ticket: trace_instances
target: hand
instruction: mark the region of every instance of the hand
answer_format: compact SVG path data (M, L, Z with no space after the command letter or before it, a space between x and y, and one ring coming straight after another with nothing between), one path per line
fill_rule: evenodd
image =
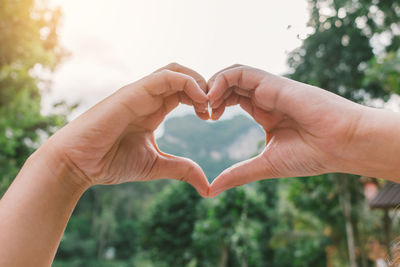
M347 162L355 156L351 149L354 136L363 113L364 107L324 90L271 74L261 70L239 65L235 65L219 72L212 77L208 83L209 89L208 95L212 111L212 119L217 120L223 113L226 107L238 104L246 111L262 126L266 133L266 146L263 152L256 157L232 166L220 174L211 185L209 197L213 197L230 188L262 179L285 177L308 176L331 172L351 172Z
M59 162L66 164L76 178L73 182L78 185L88 186L98 184L117 184L132 181L144 181L168 178L187 182L196 188L203 197L207 196L209 187L208 182L201 168L195 163L188 159L165 154L158 149L154 137L154 132L168 113L177 107L179 103L193 105L199 117L205 120L209 118L208 109L208 99L205 93L207 87L206 82L198 73L177 64L171 64L146 77L121 89L95 106L65 127L52 137L42 148Z

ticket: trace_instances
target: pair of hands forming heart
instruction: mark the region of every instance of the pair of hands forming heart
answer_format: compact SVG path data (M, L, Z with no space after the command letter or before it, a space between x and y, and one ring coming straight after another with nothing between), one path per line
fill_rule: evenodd
M349 148L360 117L362 107L324 90L267 73L261 70L245 66L236 65L223 70L214 75L207 83L197 72L177 64L171 64L142 79L122 88L96 105L51 137L44 147L56 162L63 162L74 175L71 182L79 186L86 187L97 184L117 184L130 181L146 181L166 178L184 181L194 186L202 197L213 197L227 189L261 179L282 177L307 176L336 171L347 171L350 163L343 155L349 154ZM153 133L168 114L181 103L192 105L200 118L206 120L210 118L208 107L212 108L211 118L217 120L223 113L226 107L238 104L254 118L265 130L267 145L262 153L256 157L237 164L225 170L210 185L200 167L191 160L163 153L157 147Z
M400 129L400 116L395 113L361 106L321 89L270 74L261 70L243 66L233 66L217 73L207 82L194 71L176 64L172 64L144 78L121 89L98 104L56 133L29 158L0 202L0 266L50 266L68 220L77 202L85 190L94 184L114 184L132 181L168 178L186 181L196 188L203 197L213 197L227 189L261 179L295 176L306 176L329 172L344 172L390 179L399 182L400 170L400 142L398 136ZM191 160L165 154L158 150L153 133L168 113L180 103L192 105L200 118L209 120L208 105L212 108L211 118L217 119L222 115L226 107L238 104L254 118L266 131L266 147L260 155L235 165L222 172L210 186L200 167Z

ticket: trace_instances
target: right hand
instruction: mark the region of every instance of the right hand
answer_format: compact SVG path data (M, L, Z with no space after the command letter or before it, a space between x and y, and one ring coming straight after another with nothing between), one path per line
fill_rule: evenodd
M55 134L37 151L49 158L48 168L54 173L63 168L67 169L71 173L65 181L84 188L98 184L117 184L134 181L146 181L169 178L184 181L192 185L204 197L208 195L209 185L205 175L200 167L190 159L179 157L161 152L157 147L154 136L154 132L168 114L181 103L192 105L200 118L208 119L208 99L205 92L207 87L205 79L194 71L178 64L171 64L137 81L122 88L87 111Z
M262 179L286 177L311 176L329 172L350 172L347 162L355 156L351 149L352 143L362 117L366 108L322 89L270 74L264 71L246 66L234 65L215 74L208 82L208 95L212 111L211 119L217 120L223 113L226 107L238 104L246 111L262 126L266 133L266 147L260 155L232 166L220 174L211 185L209 197L213 197L228 189Z

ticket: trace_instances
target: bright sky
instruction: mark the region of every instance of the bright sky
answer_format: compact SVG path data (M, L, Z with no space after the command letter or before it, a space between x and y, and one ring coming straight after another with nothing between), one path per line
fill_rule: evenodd
M301 44L299 37L304 37L309 30L306 26L308 16L306 0L248 0L244 1L234 0L167 0L51 0L52 4L61 6L64 13L64 20L60 32L61 42L72 55L59 67L53 78L52 92L43 99L45 107L56 100L65 99L70 103L81 102L80 107L74 115L75 116L124 85L140 78L171 62L177 62L192 68L208 78L215 72L234 63L240 63L264 69L277 74L284 74L287 70L286 61L288 53ZM173 114L183 114L190 109L180 107Z

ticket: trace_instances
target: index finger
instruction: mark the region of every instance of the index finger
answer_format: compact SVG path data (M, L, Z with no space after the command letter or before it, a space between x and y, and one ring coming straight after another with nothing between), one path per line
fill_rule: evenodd
M184 66L177 63L171 63L166 66L155 71L155 73L158 72L165 70L169 70L185 74L193 78L199 86L203 92L207 93L207 83L205 79L197 72L189 68ZM181 92L183 93L179 93L180 102L186 104L195 106L194 107L194 109L198 117L204 120L208 120L209 118L209 114L207 109L208 103L199 105L198 103L194 102L189 98L185 92Z
M228 68L228 69L217 74L215 78L213 79L211 87L209 89L208 95L210 102L211 106L213 106L213 103L222 98L228 89L232 87L236 87L240 89L247 90L254 90L258 87L265 76L265 72L261 70L245 66L239 66L241 67ZM210 79L209 85L211 81Z
M239 64L236 64L232 65L219 71L212 76L208 81L207 85L208 87L207 94L209 90L213 85L215 81L215 80L219 74L226 71L230 69L241 67L244 67L244 65Z
M202 76L197 72L185 66L181 65L177 63L171 63L159 69L154 72L155 73L159 72L163 70L170 70L176 72L182 73L192 77L197 83L202 90L206 93L207 93L207 83L203 76Z
M148 76L144 78L141 82L141 87L145 89L150 95L155 96L168 96L175 93L183 91L195 102L200 103L206 103L208 100L208 98L204 91L203 91L193 77L179 72L175 72L168 69L163 69Z

